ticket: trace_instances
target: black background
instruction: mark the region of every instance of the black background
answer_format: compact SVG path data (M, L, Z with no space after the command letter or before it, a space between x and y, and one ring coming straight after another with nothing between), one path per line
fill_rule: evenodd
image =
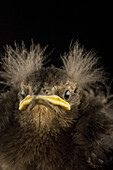
M112 13L113 7L111 1L67 1L61 0L63 1L43 1L45 0L39 1L27 1L27 2L20 0L21 1L10 2L4 1L0 6L0 51L1 57L4 53L4 46L7 44L13 45L15 41L20 44L23 39L28 48L31 43L31 39L33 39L35 43L39 42L43 48L46 44L51 52L53 48L54 50L51 55L52 60L51 61L57 65L59 65L58 57L66 51L67 51L71 41L75 42L77 40L84 45L87 50L94 49L98 55L102 57L103 63L106 67L108 72L110 72L113 76L113 70L112 51L113 47L112 38L113 40L112 29L113 20Z

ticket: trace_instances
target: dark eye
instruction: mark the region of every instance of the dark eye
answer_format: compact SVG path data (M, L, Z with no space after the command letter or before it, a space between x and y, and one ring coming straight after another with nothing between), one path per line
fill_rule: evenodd
M23 90L22 90L21 94L21 98L24 99L26 96Z
M65 99L68 100L70 96L70 91L68 90L66 90L64 96Z

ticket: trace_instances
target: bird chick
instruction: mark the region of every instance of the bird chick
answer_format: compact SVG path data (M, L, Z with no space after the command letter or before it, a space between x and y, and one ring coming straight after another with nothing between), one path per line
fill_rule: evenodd
M1 83L4 84L4 88L1 92L0 97L0 165L2 170L50 170L73 170L104 169L113 165L113 111L111 108L112 102L108 102L109 94L107 97L101 87L105 84L105 74L102 67L98 67L98 63L99 59L91 52L87 52L76 42L67 55L65 54L62 58L63 64L63 68L57 68L53 66L47 67L43 64L45 57L45 50L41 48L39 44L37 45L32 44L29 51L28 51L23 43L21 47L15 46L15 50L11 47L7 45L6 53L2 60Z

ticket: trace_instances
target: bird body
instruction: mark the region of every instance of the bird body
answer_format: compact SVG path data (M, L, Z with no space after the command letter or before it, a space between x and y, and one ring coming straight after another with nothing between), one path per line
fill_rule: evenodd
M16 45L16 49L7 46L6 54L2 61L1 84L4 84L6 89L1 91L0 98L0 165L2 170L46 170L70 170L81 169L79 170L102 169L111 168L113 164L113 119L112 100L108 102L111 97L109 94L106 98L106 95L102 88L105 83L105 74L102 67L98 67L98 58L91 52L87 52L76 42L72 49L71 48L69 54L62 57L64 68L57 68L53 66L47 67L43 66L44 58L44 52L39 45L31 45L29 52L23 44L21 48Z

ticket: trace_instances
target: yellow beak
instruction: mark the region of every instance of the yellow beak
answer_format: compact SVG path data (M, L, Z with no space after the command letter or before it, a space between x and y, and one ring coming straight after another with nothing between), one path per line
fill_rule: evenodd
M27 95L29 96L25 96L27 97L21 101L19 105L19 110L23 110L26 109L27 106L33 101L38 101L36 102L44 104L46 101L46 103L50 103L54 105L60 106L64 109L66 110L70 110L70 106L69 103L60 98L59 96L55 95L49 95L51 96L43 95L33 96Z

